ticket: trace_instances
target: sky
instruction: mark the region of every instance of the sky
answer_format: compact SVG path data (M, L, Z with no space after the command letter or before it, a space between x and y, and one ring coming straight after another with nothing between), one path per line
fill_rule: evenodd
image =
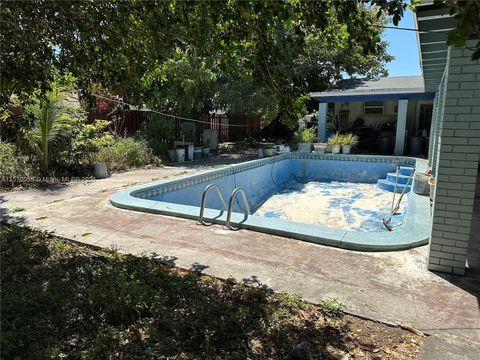
M396 58L386 66L389 72L389 76L396 76L417 75L421 74L419 63L418 49L417 44L416 33L412 31L407 31L392 29L386 29L383 38L390 43L388 49L388 53ZM411 10L408 10L398 25L400 27L411 28L415 28L413 13Z

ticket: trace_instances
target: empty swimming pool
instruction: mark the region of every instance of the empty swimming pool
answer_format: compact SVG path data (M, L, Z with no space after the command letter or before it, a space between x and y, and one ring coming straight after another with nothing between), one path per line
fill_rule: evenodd
M386 156L339 155L291 153L247 162L162 183L145 185L116 193L111 200L113 205L127 209L144 211L194 219L198 219L204 190L209 184L216 184L228 203L228 198L235 188L244 189L251 215L245 215L246 207L241 196L236 196L232 201L231 223L237 227L305 240L321 244L357 250L376 251L398 250L425 244L429 236L430 218L428 199L410 192L411 184L407 188L397 215L393 216L392 223L397 228L390 232L384 226L382 220L390 216L393 193L384 189L385 180L392 176L398 165L404 170L414 167L421 171L425 166L424 162L415 158ZM227 219L225 204L213 188L205 198L204 221L224 224ZM399 182L397 191L403 189L407 176L403 175Z

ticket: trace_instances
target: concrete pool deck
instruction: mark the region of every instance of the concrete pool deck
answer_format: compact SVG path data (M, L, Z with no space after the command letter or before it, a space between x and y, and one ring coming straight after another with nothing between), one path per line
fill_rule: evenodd
M204 164L197 163L183 166L138 170L114 175L108 179L46 188L0 193L0 216L4 220L51 231L58 235L84 243L104 247L114 247L123 252L154 256L182 268L189 268L222 278L232 277L250 284L263 284L275 290L298 294L309 301L316 302L326 297L334 297L346 305L347 311L367 318L397 324L410 324L422 331L463 344L480 344L480 311L479 307L480 285L478 262L471 262L472 267L464 277L430 272L426 270L426 246L403 251L371 253L348 251L246 230L228 231L217 225L206 227L197 225L191 220L119 209L110 204L111 195L120 189L153 181L165 180L205 170ZM208 164L212 167L245 160L241 155L219 160L212 159ZM474 230L475 242L479 242L480 232ZM477 207L474 222L480 218ZM15 208L23 208L23 211L9 212Z

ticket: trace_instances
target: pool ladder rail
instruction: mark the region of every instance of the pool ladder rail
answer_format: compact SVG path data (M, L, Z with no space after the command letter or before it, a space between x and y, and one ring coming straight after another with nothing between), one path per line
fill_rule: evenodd
M201 205L199 217L197 224L205 225L209 225L204 220L204 213L206 202L206 198L209 190L213 188L216 189L217 193L224 208L227 212L227 219L225 224L225 228L232 230L237 230L231 226L231 216L233 208L234 201L238 193L241 193L245 209L242 209L246 215L251 215L250 209L247 198L246 194L243 188L238 187L233 190L230 196L228 208L220 188L217 184L209 184L204 190L202 194Z
M233 205L234 200L237 194L241 193L245 209L241 209L245 212L246 215L251 215L251 214L246 194L243 188L238 187L233 190L233 191L230 196L226 222L225 227L226 228L230 230L237 230L230 225L230 224Z
M199 217L197 224L206 225L210 225L206 223L205 223L203 219L206 202L206 197L210 189L214 188L216 190L222 204L225 210L227 210L227 206L224 198L220 188L217 184L209 184L204 190L202 194L201 205L201 207Z

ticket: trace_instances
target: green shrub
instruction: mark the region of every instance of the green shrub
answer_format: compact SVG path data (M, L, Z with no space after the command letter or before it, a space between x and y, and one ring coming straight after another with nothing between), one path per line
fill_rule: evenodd
M90 165L94 163L99 151L112 143L113 139L112 134L107 131L107 127L110 125L110 121L102 120L97 120L91 124L83 124L79 130L72 147L76 152L76 158L80 159Z
M0 140L0 185L5 184L9 182L17 182L21 180L21 178L27 178L33 175L33 170L28 158L26 156L20 155L18 150L13 144L2 142Z
M143 126L139 134L142 139L144 139L152 150L153 154L160 156L165 156L169 147L173 145L173 141L178 137L180 132L178 122L173 119L154 113L149 113Z
M303 128L299 133L299 137L302 143L311 143L315 141L316 137L316 132L315 128Z
M109 147L108 146L100 150L97 157L97 162L105 162L110 170L118 171L127 169L131 167L136 167L145 165L156 161L156 159L153 155L151 150L144 141L139 141L132 138L115 138Z
M104 120L97 120L91 124L87 122L87 114L78 101L75 94L76 84L76 79L70 74L62 76L56 74L55 79L50 85L50 90L41 96L40 88L29 101L19 104L18 107L23 108L23 115L15 115L10 112L3 112L1 116L2 123L6 125L10 142L15 143L22 153L31 155L38 167L41 167L43 175L64 173L70 175L76 171L84 172L86 165L91 165L99 151L111 142L113 136L106 130L111 122Z

